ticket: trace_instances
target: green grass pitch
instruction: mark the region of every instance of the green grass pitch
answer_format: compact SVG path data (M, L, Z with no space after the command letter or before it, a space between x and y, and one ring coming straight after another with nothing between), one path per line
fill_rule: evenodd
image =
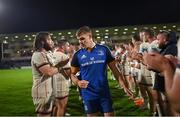
M0 116L33 116L35 115L34 111L34 107L32 101L31 93L32 79L31 69L16 69L14 70L0 70ZM110 89L112 94L113 103L116 114L116 116L148 116L150 111L146 110L142 110L138 107L135 106L132 100L128 100L128 98L124 95L123 91L114 87L117 85L116 81L109 80ZM78 100L78 93L75 86L72 86L70 92L68 105L67 110L67 112L71 114L71 116L83 116L85 115L83 109L82 102Z

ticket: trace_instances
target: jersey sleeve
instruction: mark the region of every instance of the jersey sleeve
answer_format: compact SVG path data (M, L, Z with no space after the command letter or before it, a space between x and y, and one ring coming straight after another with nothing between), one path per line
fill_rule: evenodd
M80 65L78 59L78 54L76 52L73 57L71 62L71 66L76 67L80 67Z
M106 59L107 63L108 63L114 60L115 60L115 59L110 51L108 47L106 47L106 51L107 61Z

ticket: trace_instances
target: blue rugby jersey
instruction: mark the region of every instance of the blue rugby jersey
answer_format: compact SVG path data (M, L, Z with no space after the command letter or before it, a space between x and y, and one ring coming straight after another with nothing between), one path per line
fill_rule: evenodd
M88 87L86 89L82 89L82 96L84 100L90 100L99 98L103 96L107 97L110 96L109 87L107 77L107 63L108 63L114 60L114 58L111 53L109 49L105 46L97 44L96 44L92 51L90 52L85 49L81 49L76 52L73 57L71 64L71 66L80 68L81 76L82 80L86 80L89 81Z

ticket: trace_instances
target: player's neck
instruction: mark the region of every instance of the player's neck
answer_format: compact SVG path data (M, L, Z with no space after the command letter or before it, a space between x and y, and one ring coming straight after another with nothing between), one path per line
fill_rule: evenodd
M90 53L91 52L93 48L94 48L96 44L93 42L92 41L92 45L91 43L89 47L87 47L87 49Z

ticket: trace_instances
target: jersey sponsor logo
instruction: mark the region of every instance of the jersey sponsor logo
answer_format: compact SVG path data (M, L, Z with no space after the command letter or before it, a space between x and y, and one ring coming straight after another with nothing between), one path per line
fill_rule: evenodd
M99 52L98 50L98 55L102 55L100 56L104 55L104 53L101 49Z
M97 60L95 61L89 61L81 64L82 67L94 64L105 63L105 60Z
M94 57L90 57L90 60L94 60Z
M86 55L82 55L81 58L82 59L84 59L88 57Z

